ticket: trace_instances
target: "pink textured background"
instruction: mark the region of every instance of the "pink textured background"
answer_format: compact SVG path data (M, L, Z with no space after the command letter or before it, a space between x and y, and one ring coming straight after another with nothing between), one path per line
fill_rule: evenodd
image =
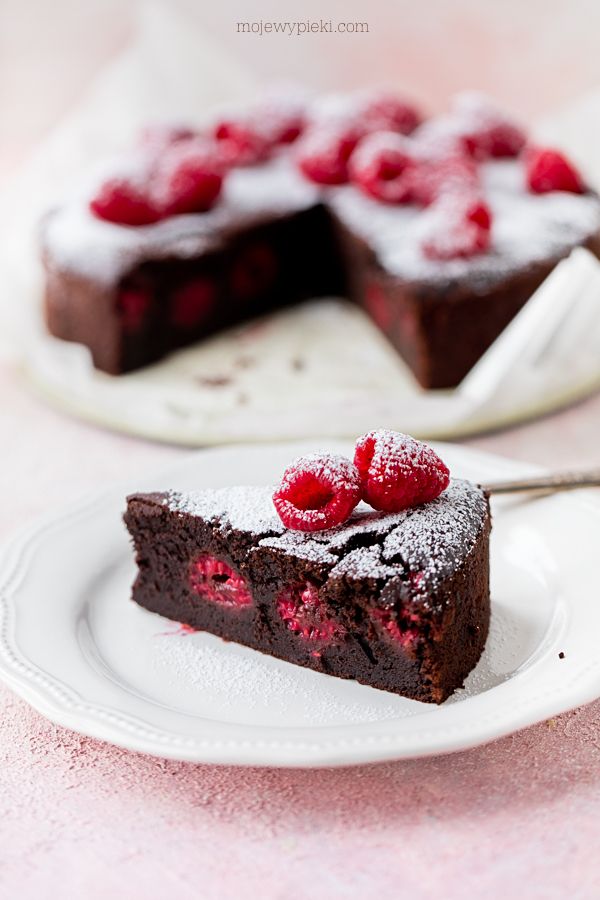
M172 763L125 752L51 725L0 686L0 897L153 900L169 898L297 900L366 897L463 898L467 897L592 898L600 897L600 701L478 750L435 759L329 771L246 770ZM263 74L307 69L314 84L356 81L366 71L413 86L421 96L441 105L449 91L476 83L525 115L549 110L600 81L597 39L600 9L584 0L485 3L480 0L433 0L425 6L399 0L391 17L389 0L333 2L326 4L360 20L365 9L384 42L383 52L363 43L355 56L344 46L234 39L231 24L249 4L227 0L218 5L176 0ZM91 76L127 36L129 0L54 0L1 0L4 27L0 31L0 177L4 177L84 89ZM38 513L100 483L162 465L183 452L106 433L60 416L27 393L12 369L0 364L0 430L3 460L0 511L0 540ZM563 414L511 431L470 441L473 446L548 465L598 463L600 400L599 396ZM257 17L287 18L325 15L325 0L304 3L264 0L252 4Z

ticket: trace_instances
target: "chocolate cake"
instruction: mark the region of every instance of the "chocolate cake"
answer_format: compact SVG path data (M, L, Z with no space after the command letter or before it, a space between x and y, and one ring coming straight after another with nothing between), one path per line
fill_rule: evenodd
M112 374L128 372L235 323L311 298L336 294L361 305L409 365L421 385L430 389L456 386L560 260L580 245L600 254L600 200L575 179L557 170L526 185L525 137L503 122L482 132L495 138L484 147L479 134L468 134L466 157L444 175L441 203L435 187L443 167L420 159L447 142L465 116L460 112L419 125L417 116L400 124L384 122L388 144L352 170L352 151L365 158L365 115L335 145L338 169L322 169L302 146L321 125L310 126L296 148L288 133L275 148L227 171L220 196L204 211L159 216L143 208L136 227L105 220L90 210L91 190L85 190L46 216L42 231L43 255L47 277L45 299L48 329L53 335L89 346L95 367ZM395 146L388 136L391 126L413 133ZM452 237L456 216L463 216L458 244ZM404 183L403 168L419 175L415 184ZM227 126L226 137L241 142L239 131ZM379 169L375 182L371 171L374 157ZM426 235L431 228L438 233L433 244ZM403 192L392 196L389 189L400 185ZM452 194L448 219L443 209Z
M134 494L128 498L125 520L134 542L138 572L133 588L133 600L149 611L296 664L427 702L441 703L457 690L480 658L489 629L489 505L483 490L469 481L454 479L436 500L395 513L374 512L361 503L345 524L325 531L309 533L286 529L275 512L269 487L238 487L187 493Z

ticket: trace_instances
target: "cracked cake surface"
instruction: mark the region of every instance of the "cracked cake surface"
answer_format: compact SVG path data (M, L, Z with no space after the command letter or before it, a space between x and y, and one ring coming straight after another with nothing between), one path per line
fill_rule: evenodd
M422 581L419 590L426 602L428 590L436 588L455 568L457 561L465 557L474 544L486 515L487 505L482 490L469 481L454 479L440 497L426 504L393 513L376 512L361 502L347 522L333 529L309 534L285 528L273 509L271 487L232 487L188 493L168 492L162 501L170 510L204 518L224 529L243 530L257 540L258 546L272 548L310 561L333 565L331 573L355 576L368 571L371 578L409 577L411 573L420 573Z

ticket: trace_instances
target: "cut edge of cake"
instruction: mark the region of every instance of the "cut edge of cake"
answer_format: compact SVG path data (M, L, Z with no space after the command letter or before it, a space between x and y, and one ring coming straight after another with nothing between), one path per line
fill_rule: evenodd
M132 595L137 605L198 630L205 631L292 663L427 702L441 703L460 687L481 656L489 630L489 536L491 524L488 498L482 488L457 478L436 500L396 513L377 513L361 504L345 524L326 531L309 534L285 529L273 510L270 488L227 488L185 493L172 491L128 496L125 522L134 542L138 571Z

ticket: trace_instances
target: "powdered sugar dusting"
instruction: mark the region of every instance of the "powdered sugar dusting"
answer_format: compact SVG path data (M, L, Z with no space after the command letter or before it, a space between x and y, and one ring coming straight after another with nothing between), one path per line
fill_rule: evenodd
M285 529L275 511L272 500L272 488L248 486L243 486L184 493L178 492L170 492L166 495L165 503L171 510L185 514L202 517L206 520L247 532L256 537L268 534L281 534Z
M120 226L98 219L88 210L88 201L93 192L90 181L80 187L74 199L48 217L43 236L45 247L54 265L89 277L103 284L113 284L147 258L190 258L219 248L224 240L224 232L233 222L238 228L267 216L275 216L311 207L319 200L316 187L305 180L287 160L277 157L268 164L231 170L224 181L221 199L211 210L205 213L173 216L153 225L133 228ZM97 175L94 183L101 183ZM101 177L107 177L104 168Z
M309 533L285 528L281 536L263 538L260 542L260 546L271 547L298 556L305 560L323 564L335 564L338 560L338 555L326 537L341 528L321 531Z
M361 498L361 485L359 473L353 463L344 456L323 452L316 452L299 457L285 470L281 483L273 497L273 502L284 525L306 532L331 528L346 521Z
M338 559L330 574L364 578L386 579L394 575L406 577L412 573L420 576L419 584L413 585L416 595L436 588L439 584L471 550L480 532L486 516L487 506L482 490L471 482L455 479L441 495L431 502L395 513L384 514L371 511L362 503L349 522L339 528L313 535L311 553L321 546L320 562L327 563L334 555ZM280 536L261 540L261 545L273 547L303 557L302 535L287 531Z
M346 553L337 563L331 571L331 576L348 576L353 578L382 580L396 576L403 570L402 564L387 564L383 559L381 546L377 544L369 547L359 547Z
M429 588L437 586L445 576L473 547L486 514L486 501L481 489L467 481L452 481L447 489L439 497L427 504L404 511L406 515L384 540L382 558L388 562L401 562L407 571L420 576L419 580L413 584L416 593L425 593Z
M353 232L363 237L372 247L382 265L393 274L405 280L436 283L450 279L471 278L488 283L536 263L566 254L573 246L586 240L600 229L600 203L594 194L581 195L557 191L538 196L525 191L523 164L518 160L498 160L481 164L480 171L484 197L491 211L493 220L490 251L465 259L435 260L427 259L422 252L423 229L427 226L427 213L412 205L386 205L361 194L351 185L335 188L329 201L334 210Z
M360 444L371 437L375 439L374 451L378 460L385 465L396 460L400 452L403 458L410 462L412 468L429 467L431 456L433 451L429 445L409 435L389 429L380 429L369 432L358 440Z
M205 213L172 217L153 225L129 228L98 220L89 212L87 204L92 192L90 181L78 191L74 199L48 217L44 231L44 243L52 265L90 277L103 284L112 284L145 259L172 257L188 258L220 248L229 228L251 226L255 221L308 208L325 198L332 209L353 233L369 242L382 265L392 274L407 281L435 282L469 277L488 283L532 264L567 254L570 249L600 230L600 204L595 194L580 195L557 191L542 195L531 194L525 189L523 161L518 159L496 160L479 165L484 200L491 209L493 220L490 250L465 259L429 260L422 252L423 228L427 228L427 212L414 205L382 203L365 196L353 184L322 190L304 178L296 169L293 150L283 150L265 164L231 170L225 179L222 196L213 209ZM432 142L439 146L442 133L452 138L460 114L439 118L424 124L409 141L422 151L428 146L427 129L433 130ZM323 102L318 109L332 107L325 118L329 122L347 114L356 105L356 99L333 98Z
M174 634L158 636L153 657L153 664L164 678L176 685L184 684L212 697L218 697L220 714L225 718L230 715L238 721L241 704L248 712L249 721L256 722L263 712L270 720L276 711L289 717L290 711L289 697L293 694L295 714L298 718L297 724L324 725L377 721L396 717L402 701L379 692L373 697L373 688L352 687L365 695L364 700L344 699L344 686L329 683L330 679L278 660L272 660L244 648L224 645L218 638L205 635L182 635Z
M396 511L427 502L438 496L447 486L449 481L449 470L431 447L405 434L388 430L375 430L364 435L356 442L355 463L362 479L362 498L374 508L385 511Z
M328 484L335 490L341 490L351 487L355 484L357 477L356 469L349 459L339 454L334 454L324 451L316 451L297 458L286 470L282 479L282 486L290 481L294 473L300 468L304 473L313 475L317 478L325 478Z
M395 576L406 578L412 574L420 576L411 582L412 590L417 596L435 588L472 549L486 519L487 503L481 488L469 481L453 479L447 489L436 499L427 504L388 514L372 511L364 504L359 504L349 522L334 529L309 534L285 529L274 511L271 487L232 487L185 494L172 492L166 495L164 502L174 511L203 517L222 526L246 531L256 538L259 545L331 567L330 576L384 579Z

